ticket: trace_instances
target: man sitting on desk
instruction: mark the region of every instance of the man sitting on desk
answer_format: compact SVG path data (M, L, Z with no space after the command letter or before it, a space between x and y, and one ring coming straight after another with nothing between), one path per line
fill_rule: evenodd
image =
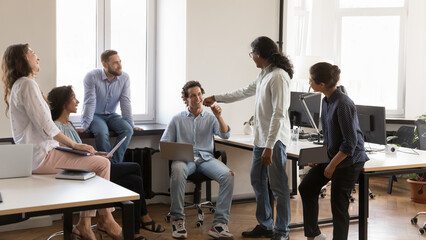
M133 134L133 130L137 131L142 129L134 126L131 106L130 89L130 82L128 74L122 71L121 59L118 55L117 51L111 50L106 50L101 55L101 61L104 69L95 69L86 74L84 81L84 101L82 119L82 127L84 131L88 130L94 134L96 147L97 151L109 152L111 148L109 136L109 130L115 131L118 135L116 144L127 135L127 138L114 154L112 159L112 163L118 163L123 161L123 157L129 143ZM121 112L123 116L116 113L117 104L120 103Z
M227 226L232 199L234 180L234 173L224 164L220 161L214 158L213 152L214 144L213 136L216 135L226 139L230 137L230 128L224 121L221 115L222 109L217 105L211 106L212 114L203 110L203 98L204 90L199 82L195 81L188 81L182 89L182 98L188 107L188 109L174 116L160 140L164 142L176 142L194 144L195 162L173 161L171 168L170 186L171 200L171 208L170 212L172 219L172 236L175 238L187 238L187 233L185 227L184 202L185 192L185 184L188 176L197 171L218 182L220 186L219 191L213 225L207 234L216 239L233 239L233 235L229 231Z

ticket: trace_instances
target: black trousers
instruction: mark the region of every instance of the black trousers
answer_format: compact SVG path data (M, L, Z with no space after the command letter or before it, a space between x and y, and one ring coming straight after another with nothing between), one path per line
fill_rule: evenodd
M124 162L120 163L112 163L111 168L110 181L135 192L140 195L140 200L133 200L134 206L135 230L135 233L139 233L141 225L141 216L148 214L147 210L143 185L143 182L140 165L134 162Z
M333 240L346 240L348 236L349 222L350 217L348 212L349 204L349 198L352 190L359 177L360 172L363 168L365 162L357 163L351 166L342 168L336 168L331 179L331 205L333 224ZM321 234L318 224L318 213L319 211L318 200L321 188L328 183L329 179L324 176L324 171L327 165L328 164L322 164L312 168L304 178L299 187L299 191L301 196L303 207L304 232L306 237L314 237Z

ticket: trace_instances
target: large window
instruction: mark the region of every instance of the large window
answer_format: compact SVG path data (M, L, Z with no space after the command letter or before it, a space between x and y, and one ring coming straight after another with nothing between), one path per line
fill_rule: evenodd
M57 0L57 86L73 85L77 97L81 102L78 109L78 115L82 112L84 96L83 80L86 73L95 68L101 68L100 55L104 50L109 49L117 50L122 61L123 70L129 74L131 83L131 92L132 108L135 122L154 121L155 112L154 69L154 25L155 1L151 0L79 0L67 1ZM80 121L80 116L74 116L71 120L78 125ZM121 108L117 108L118 114Z
M404 0L371 0L359 1L339 0L338 17L339 28L337 28L338 44L338 51L337 56L342 71L341 82L347 89L355 103L365 105L370 105L385 106L387 111L387 116L403 116L404 112L404 92L405 88L404 47L404 28L406 20L406 12Z
M291 31L289 41L294 42L289 50L294 60L300 55L302 58L311 57L326 59L340 67L342 71L340 84L344 85L349 95L356 104L367 105L385 106L388 117L404 117L405 87L405 28L407 20L407 8L405 0L329 0L325 1L307 0L292 0L293 4ZM294 61L296 69L298 62Z

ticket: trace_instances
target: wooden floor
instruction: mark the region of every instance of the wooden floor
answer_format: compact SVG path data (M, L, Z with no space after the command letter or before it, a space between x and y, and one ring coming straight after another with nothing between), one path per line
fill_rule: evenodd
M388 178L372 178L370 181L371 190L376 194L376 199L370 200L369 239L374 240L405 240L426 239L426 235L421 235L418 230L426 220L426 216L420 216L418 225L412 225L409 220L419 211L426 211L426 205L414 203L410 200L408 186L405 180L401 179L394 184L392 196L386 193ZM255 203L242 203L232 205L229 228L235 239L242 239L241 232L252 229L257 223L254 213L255 211ZM0 240L17 240L46 239L52 233L61 230L62 225L62 221L57 221L52 226L48 227L0 233ZM197 216L195 210L189 209L185 211L187 215L186 224L188 235L188 239L210 239L207 232L211 226L213 218L213 214L209 213L205 214L205 224L200 228L195 227ZM166 232L159 234L143 231L143 235L149 239L172 239L170 223L164 222L164 218L170 207L166 205L151 205L148 207L151 215L156 221L166 226ZM302 222L302 206L299 195L291 200L292 222ZM329 194L324 199L320 199L320 217L323 218L331 217L330 209ZM291 240L304 239L303 228L291 229L290 236ZM355 221L350 224L349 239L358 239L358 223ZM321 228L322 232L326 234L328 239L332 239L332 225L323 225ZM350 210L351 214L357 214L358 202L356 198L355 202L350 204ZM117 219L119 219L119 214L115 213ZM62 239L60 236L53 239Z

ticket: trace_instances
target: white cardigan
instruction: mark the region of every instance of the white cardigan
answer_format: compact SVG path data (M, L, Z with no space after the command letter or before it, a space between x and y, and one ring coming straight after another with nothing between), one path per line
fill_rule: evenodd
M259 147L273 148L274 145L278 140L288 147L290 143L290 122L288 113L288 109L290 104L290 92L289 88L290 82L290 78L287 72L280 68L273 68L269 66L262 70L256 80L251 83L246 87L228 93L217 95L214 94L216 101L228 103L244 99L251 96L256 95L255 103L254 126L254 144Z
M16 144L33 144L33 170L37 168L44 160L48 152L60 144L52 138L60 132L59 130L52 120L50 110L48 105L42 96L41 90L35 80L23 76L14 83L11 92L9 102L10 105L9 112L13 138Z

